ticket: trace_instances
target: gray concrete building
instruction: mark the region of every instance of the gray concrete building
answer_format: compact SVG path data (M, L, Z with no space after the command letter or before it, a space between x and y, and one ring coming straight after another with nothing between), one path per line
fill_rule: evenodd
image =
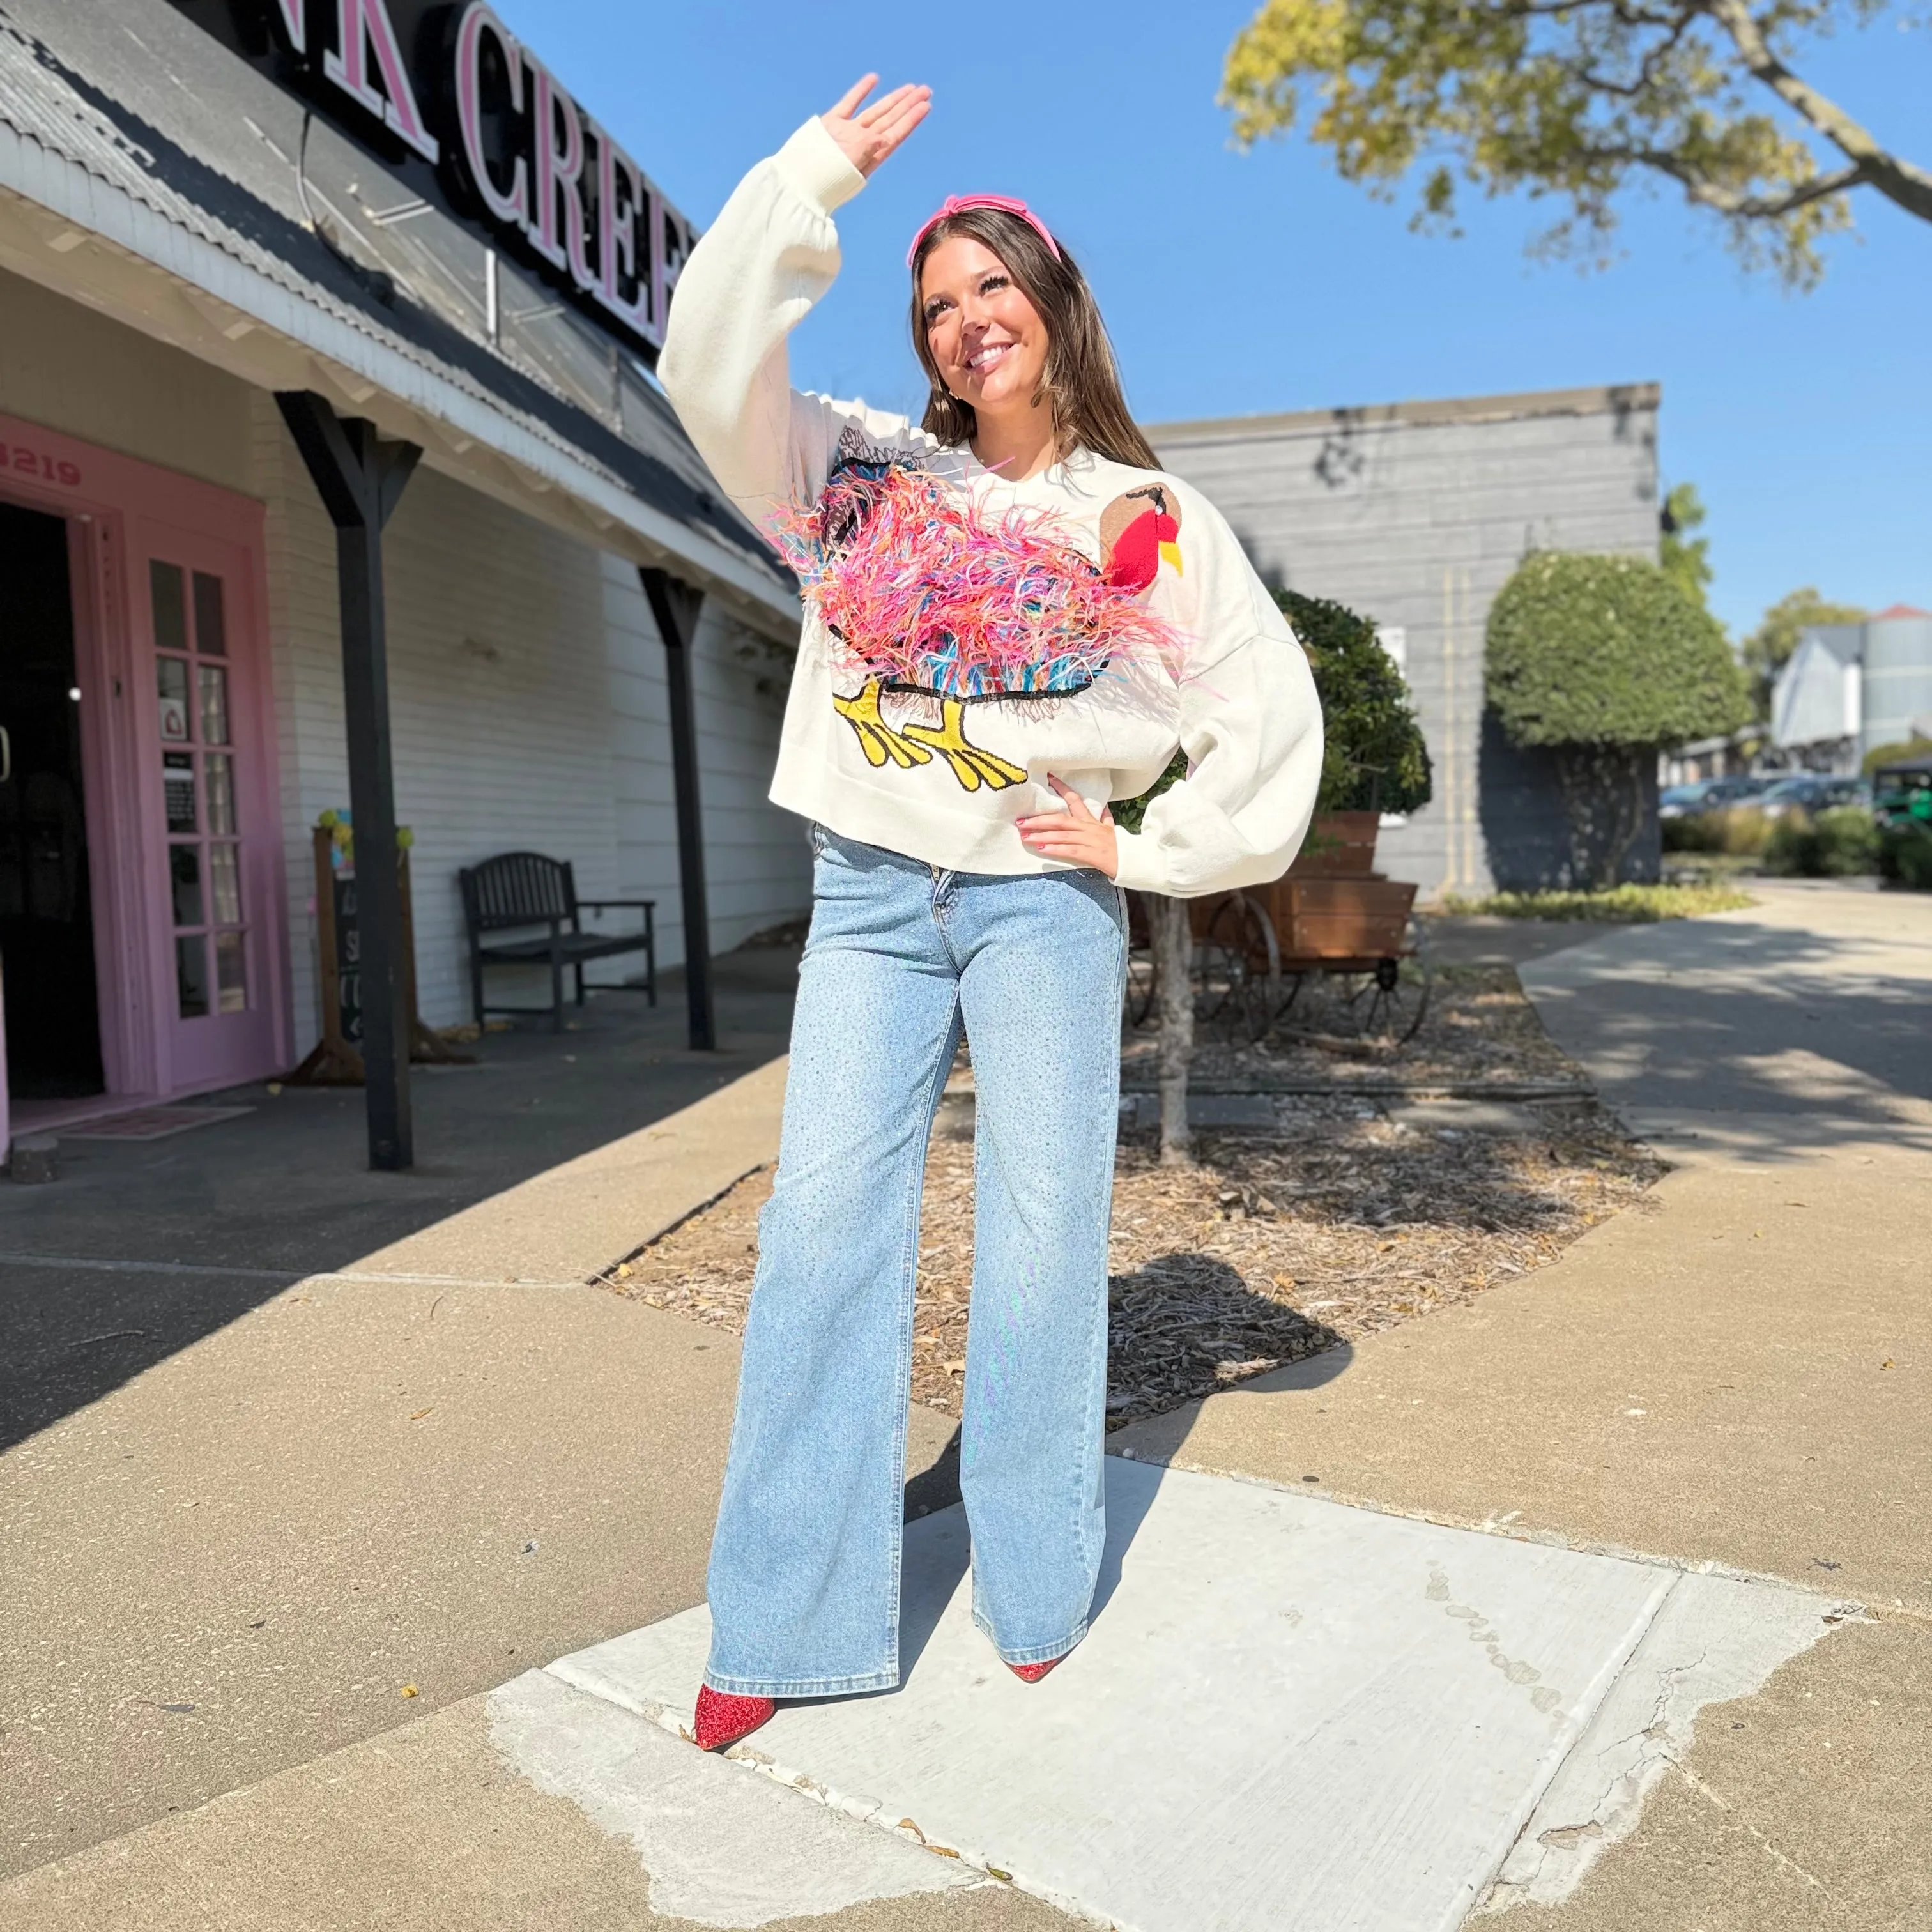
M1655 556L1658 536L1656 383L1636 384L1150 425L1146 431L1166 465L1205 492L1227 517L1267 582L1345 604L1372 618L1408 676L1435 766L1435 799L1428 807L1383 831L1382 868L1432 892L1564 884L1568 860L1561 797L1549 757L1512 748L1484 713L1484 639L1491 602L1525 556L1538 548Z

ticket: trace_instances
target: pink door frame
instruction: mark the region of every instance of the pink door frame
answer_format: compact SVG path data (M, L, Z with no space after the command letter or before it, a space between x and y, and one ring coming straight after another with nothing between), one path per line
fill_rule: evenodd
M268 1074L292 1058L286 886L266 625L266 512L260 502L17 418L0 414L0 496L68 520L103 1058L108 1096L169 1097ZM267 1018L261 1065L209 1076L179 1062L160 740L154 730L154 654L146 580L148 556L170 552L187 559L218 547L233 560L231 651L248 668L232 696L236 748L244 751L237 805L253 832L245 892L252 898L250 977ZM0 1084L0 1148L6 1144L4 1084Z

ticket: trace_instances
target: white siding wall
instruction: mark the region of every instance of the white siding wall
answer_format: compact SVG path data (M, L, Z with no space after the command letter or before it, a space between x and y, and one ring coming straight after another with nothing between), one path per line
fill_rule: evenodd
M526 847L574 861L583 896L657 898L662 966L681 963L683 948L662 649L634 570L427 469L412 479L388 532L386 575L398 812L416 834L412 862L421 1007L434 1025L470 1016L457 868L496 851ZM310 830L322 810L347 805L334 533L271 397L194 358L18 278L0 272L0 410L262 500L266 506L268 622L290 922L296 1052L304 1052L320 1031ZM694 677L713 946L720 950L806 910L811 869L802 826L766 802L790 657L707 610L698 638ZM640 961L603 962L592 977L616 977ZM496 994L524 998L506 975L492 976Z
M582 896L657 898L662 967L683 958L662 652L634 571L436 473L417 472L386 535L386 581L398 812L416 836L411 858L420 1006L432 1025L470 1016L458 868L500 850L530 848L574 861ZM270 604L296 965L298 1046L304 1047L318 1027L309 830L322 809L347 804L333 533L269 398L258 398L256 454L262 493L268 502ZM698 637L695 685L713 946L721 948L802 910L809 898L809 862L800 828L765 800L790 661L708 612ZM493 971L492 999L540 999L544 985ZM635 958L604 962L592 979L637 970Z

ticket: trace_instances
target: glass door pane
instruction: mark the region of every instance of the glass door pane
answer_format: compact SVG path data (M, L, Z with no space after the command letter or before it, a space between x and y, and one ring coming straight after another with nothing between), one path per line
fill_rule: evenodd
M155 557L148 567L155 641L157 725L162 741L170 912L174 928L178 1013L184 1019L248 1011L248 926L235 764L224 582L220 574Z

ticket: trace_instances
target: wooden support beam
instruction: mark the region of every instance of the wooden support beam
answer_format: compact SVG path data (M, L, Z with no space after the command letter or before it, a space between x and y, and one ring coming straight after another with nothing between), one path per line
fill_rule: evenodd
M688 1012L688 1044L694 1050L714 1050L717 1045L704 866L697 746L689 662L704 595L701 590L658 568L640 566L640 576L664 648L670 727L672 746Z
M323 396L307 391L278 392L276 400L336 530L350 803L358 862L358 918L369 1160L373 1169L397 1171L413 1165L409 1070L410 962L407 959L398 850L387 677L382 536L422 452L415 444L384 440L368 421L340 418Z

